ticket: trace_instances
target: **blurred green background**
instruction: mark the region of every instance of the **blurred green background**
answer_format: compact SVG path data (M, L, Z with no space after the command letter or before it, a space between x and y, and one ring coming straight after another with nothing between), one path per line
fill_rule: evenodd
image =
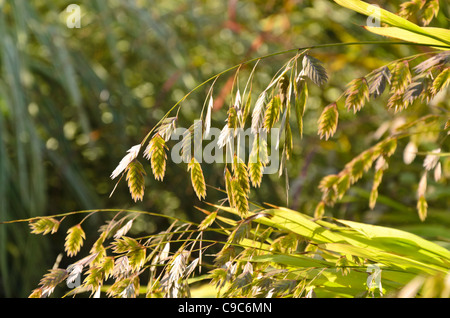
M278 51L317 44L383 39L364 31L365 18L326 0L298 1L176 1L108 0L74 1L0 0L0 222L79 210L108 208L139 209L187 219L198 222L204 217L193 206L202 206L192 189L185 165L175 165L169 161L164 182L154 181L147 162L147 187L143 202L133 203L125 182L120 183L113 196L108 198L115 184L109 176L130 147L139 143L166 111L194 87L208 78L240 62ZM262 187L252 192L251 198L256 201L288 206L311 215L321 196L316 186L324 175L340 171L354 156L370 146L394 124L406 116L386 111L386 98L372 102L356 115L342 110L337 134L330 141L320 141L317 132L317 119L322 109L338 97L348 82L394 59L428 50L424 48L367 45L316 50L311 54L324 62L331 80L323 89L311 85L304 122L304 139L294 136L294 155L288 164L290 186L287 204L284 181L276 175L264 175ZM326 211L327 215L403 228L444 244L450 241L449 182L429 183L429 216L424 224L419 221L415 207L415 193L422 170L422 158L407 166L401 161L405 141L391 160L379 190L380 198L373 212L367 206L372 182L371 173L358 182L341 203ZM26 223L0 225L0 297L26 297L63 250L65 230L76 222L75 217L67 220L56 235L32 236ZM225 119L234 72L220 77L214 88L215 106L212 124L221 129ZM180 126L188 127L200 114L209 84L189 96L181 108ZM255 77L253 90L257 93L292 55L286 54L261 61ZM207 184L222 188L223 165L202 165ZM91 217L84 225L89 246L96 237L97 230L112 214ZM81 6L81 28L69 28L66 24L70 14L65 9L73 3ZM135 231L153 232L167 227L167 221L147 219L136 225ZM432 25L449 28L449 4L441 0L441 12ZM400 1L373 1L393 12L398 11ZM436 136L432 134L422 141L424 149L435 149ZM209 188L207 201L214 203L225 195ZM417 107L409 119L426 114L431 109ZM434 105L449 109L448 94ZM444 175L450 177L449 159L444 162ZM245 68L240 75L242 88L249 70Z

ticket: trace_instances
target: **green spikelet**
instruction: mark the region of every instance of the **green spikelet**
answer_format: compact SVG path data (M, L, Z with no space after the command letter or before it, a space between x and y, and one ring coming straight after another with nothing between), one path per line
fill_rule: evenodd
M406 88L409 84L411 80L411 73L409 67L409 65L407 61L403 61L396 63L393 69L391 80L391 88L390 90L391 94L398 94L403 93Z
M32 298L38 297L43 298L48 297L53 291L55 287L66 279L68 275L68 273L65 269L58 268L54 269L50 269L48 273L44 275L39 284L41 287L33 291L29 297Z
M86 238L85 233L82 228L80 224L77 224L69 229L67 232L68 235L66 236L65 243L65 252L66 250L68 256L75 256L80 250L83 244L83 240Z
M349 83L348 87L345 93L346 97L345 104L348 110L352 109L354 113L362 109L365 103L369 98L369 87L366 79L364 77L355 79Z
M302 62L303 68L303 73L313 81L316 85L321 86L325 84L328 80L328 76L326 71L321 61L307 54L305 54Z
M203 172L201 166L197 160L193 157L188 165L188 169L191 173L191 182L193 187L196 194L200 201L206 197L206 186L204 177Z
M373 75L370 77L369 82L369 94L375 98L379 97L384 91L388 82L390 82L391 74L389 69L387 66L383 66L375 71Z
M252 184L255 188L260 186L262 179L264 166L262 164L260 160L256 161L258 162L249 162L249 167L248 165L250 179Z
M133 200L136 202L138 200L142 200L143 198L145 187L145 176L146 174L142 164L139 161L135 160L128 165L127 170L126 180L128 184L129 190Z
M250 187L248 171L247 167L243 161L242 163L242 160L236 156L235 155L233 164L234 176L238 181L241 188L247 195L250 191Z
M388 101L387 105L388 109L392 109L395 111L393 112L398 112L406 108L407 107L407 103L403 100L403 93L401 92L397 93L392 94L388 100Z
M272 128L273 128L274 124L278 121L281 108L281 102L280 97L277 95L272 98L272 100L268 103L264 117L264 128L268 131Z
M231 187L232 189L233 197L235 208L238 212L241 217L241 218L245 218L247 216L248 210L248 203L247 194L243 188L242 189L241 184L237 178L233 178L231 181Z
M238 118L236 108L233 106L231 106L228 111L228 115L227 122L229 128L236 129L238 125Z
M217 215L217 211L215 212L213 212L206 216L203 220L199 225L199 230L202 231L208 228L216 219Z
M254 187L259 187L261 183L264 169L266 162L262 160L262 156L265 154L261 151L268 151L265 149L261 149L263 145L261 145L261 139L258 134L254 139L251 152L249 157L248 168L250 180Z
M424 196L423 195L419 197L417 204L417 208L419 217L422 222L425 221L425 220L427 216L427 211L428 205L426 200Z
M41 234L45 235L49 233L53 234L54 233L58 230L60 223L61 222L53 218L47 217L44 218L39 218L38 220L30 222L31 233L36 234Z
M321 116L319 117L318 124L318 133L321 139L325 138L327 140L334 135L337 127L338 121L338 116L339 116L337 108L336 103L332 103L325 108L322 112Z
M435 95L446 88L450 83L450 67L448 67L445 69L434 79L431 90L433 95Z
M167 147L166 147L164 139L157 133L151 140L148 145L144 153L144 156L151 161L151 165L152 171L156 180L162 181L165 175L166 163L167 156L165 151Z

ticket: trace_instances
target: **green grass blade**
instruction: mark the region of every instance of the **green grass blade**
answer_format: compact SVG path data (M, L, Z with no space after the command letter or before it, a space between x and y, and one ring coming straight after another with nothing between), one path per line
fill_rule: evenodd
M438 45L437 49L444 50L448 50L449 46L445 42L426 36L400 28L396 27L377 27L365 26L364 28L369 31L376 34L389 37L411 42L425 44L434 45ZM447 48L443 47L447 45Z
M418 34L422 35L429 38L444 42L446 45L450 45L450 40L449 36L447 32L433 32L434 30L427 28L423 28L399 16L384 9L376 7L372 5L362 1L358 0L333 0L338 4L342 6L367 16L370 16L374 15L374 10L377 9L380 14L375 16L380 18L380 22L388 24L394 27L397 27Z

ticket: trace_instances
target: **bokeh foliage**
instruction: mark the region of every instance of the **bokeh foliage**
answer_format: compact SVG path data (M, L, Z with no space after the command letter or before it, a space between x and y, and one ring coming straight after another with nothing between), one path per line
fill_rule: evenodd
M144 200L136 204L130 197L125 183L121 183L109 199L114 183L108 178L128 148L138 143L172 105L203 80L245 60L280 50L317 44L380 39L361 28L366 19L327 0L270 2L264 1L138 1L98 0L81 2L81 29L67 29L65 8L72 2L59 0L50 2L12 0L0 2L0 56L0 222L77 210L108 208L134 208L200 221L202 216L193 206L200 205L185 168L168 162L164 183L148 178ZM266 176L260 188L251 193L255 201L282 205L312 215L320 197L317 187L324 175L339 172L346 163L372 145L387 131L405 120L405 114L386 111L384 99L378 99L356 115L350 112L341 114L338 131L332 139L323 142L317 134L317 120L323 109L339 96L347 83L396 58L426 52L430 48L399 46L371 46L367 45L314 51L314 55L322 60L331 76L326 88L311 87L304 122L303 140L296 139L288 167L290 184L287 203L284 183L275 176ZM327 214L340 218L392 226L408 230L445 245L450 240L448 211L450 192L447 181L430 183L427 199L429 207L426 222L422 223L417 216L415 192L423 170L422 159L405 166L399 150L394 156L380 186L377 207L371 211L367 204L373 177L369 176L359 181L333 209L326 209ZM36 285L45 269L51 267L62 248L63 235L50 240L36 239L23 224L0 226L0 296L27 296ZM215 89L216 101L212 123L221 124L226 117L233 74L219 78ZM180 120L188 125L198 116L206 95L206 89L193 93L182 104ZM263 87L290 56L279 56L263 62L253 84ZM206 183L217 186L223 175L221 167L203 167ZM448 29L449 5L444 1L433 25ZM148 232L167 227L168 222L158 220L137 224L137 231ZM423 152L435 149L437 136L431 132L420 136ZM86 223L85 232L95 231L105 220L97 216ZM448 108L448 93L432 104L433 109ZM400 1L377 1L381 6L395 12ZM408 113L409 119L431 112L428 108L417 106L413 114ZM209 190L207 201L215 202L224 196ZM450 163L447 157L443 162L443 173L449 178Z

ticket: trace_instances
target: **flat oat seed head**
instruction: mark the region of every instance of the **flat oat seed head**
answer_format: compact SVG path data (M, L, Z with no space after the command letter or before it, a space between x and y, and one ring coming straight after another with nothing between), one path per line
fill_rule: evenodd
M237 110L235 106L230 106L229 110L228 111L227 124L230 129L237 129L238 125L238 115Z
M144 152L144 156L151 161L151 165L152 171L156 180L162 181L164 177L166 165L166 161L167 157L165 151L167 147L163 138L159 134L155 134L149 143L147 147Z
M155 133L159 134L165 141L166 142L170 139L172 134L176 127L176 123L177 119L176 117L167 117L169 118L165 118L155 131Z
M421 102L425 102L427 103L434 97L432 85L433 83L431 76L422 74L413 77L411 82L405 90L403 97L404 102L408 105L412 104L416 99L420 99Z
M327 140L334 135L337 128L339 114L338 112L336 103L332 103L325 108L319 118L318 123L318 133L321 139Z
M233 129L232 129L226 124L221 131L218 138L218 142L217 143L219 148L223 148L225 145L230 144L233 140Z
M56 269L52 269L46 274L44 276L41 280L39 284L40 286L41 284L41 298L43 298L47 297L52 293L53 293L55 287L66 279L68 275L68 273L65 269L57 268Z
M425 157L424 161L423 166L427 171L434 169L439 161L440 156L439 155L442 149L438 148L430 152L433 154L429 154Z
M370 77L369 82L369 94L375 98L379 97L384 91L387 83L390 83L391 73L388 67L387 66L383 66L377 70L376 71L374 75Z
M278 121L281 108L281 100L279 95L277 95L272 98L268 104L267 103L266 110L264 116L264 127L268 132L272 128L273 128L274 124Z
M406 19L418 13L422 8L425 2L421 0L411 0L413 1L408 1L401 4L400 5L400 11L399 9L398 15Z
M50 217L43 217L45 218L40 218L36 220L32 220L29 225L31 229L31 233L36 234L41 234L45 235L49 233L53 234L56 233L59 227L60 223L60 221Z
M408 104L403 98L403 92L398 92L391 95L388 100L387 107L389 109L393 109L395 113L396 113L403 110L407 108Z
M410 141L406 146L403 153L403 159L404 163L408 165L412 163L416 157L417 151L418 151L416 143L412 141Z
M449 86L450 82L450 67L448 67L442 71L434 80L432 85L431 92L433 96L445 89Z
M381 183L383 175L383 170L381 169L375 172L374 178L371 191L369 197L369 206L371 210L373 210L376 204L376 203L378 196L378 188ZM382 158L384 157L379 157Z
M67 235L65 239L65 250L67 253L68 257L74 256L79 252L83 244L83 242L86 237L85 233L82 228L80 224L78 224L68 229L70 230L67 231Z
M427 216L427 211L428 205L426 200L424 196L420 196L417 202L417 207L418 215L420 219L422 222L425 221L425 220Z
M133 200L136 202L138 200L142 200L144 195L145 185L145 177L146 173L144 168L142 164L138 160L134 160L128 165L127 170L126 180L128 184L129 190Z
M134 220L130 220L113 235L114 239L117 239L125 235L131 228Z
M188 165L188 169L191 173L191 182L193 187L196 194L200 201L206 197L206 185L202 169L200 163L193 157Z
M248 195L249 191L250 193L250 188L248 171L247 167L243 161L235 155L233 163L233 168L234 176L239 182L241 189Z
M399 94L404 92L404 91L411 81L411 73L409 67L408 61L400 61L395 64L395 65L392 72L391 81L391 86L390 90L391 94Z
M297 123L299 134L302 138L303 134L303 117L306 107L306 102L308 98L308 89L306 81L304 79L300 79L297 85L294 85L295 102L294 104Z
M225 186L227 194L229 205L230 207L234 207L235 203L233 194L232 183L232 177L230 172L227 167L226 169L225 167L225 177L224 175L225 182Z
M438 67L450 62L450 52L448 51L444 51L433 56L422 62L413 68L413 69L417 74L421 74L426 73L437 67Z
M265 109L266 95L267 95L266 91L263 91L259 96L255 104L254 110L253 110L252 114L252 118L251 129L252 133L257 134L262 127L264 119Z
M231 179L231 185L235 207L241 217L241 218L245 218L247 214L248 210L248 202L247 195L248 195L245 190L242 186L240 181L235 177Z
M252 150L251 150L248 162L248 171L251 183L255 187L259 187L261 183L262 179L263 173L264 168L267 163L268 159L267 154L267 150L264 146L264 142L260 136L257 134L253 141Z
M439 11L439 0L429 0L424 2L423 13L421 16L421 21L423 26L425 26L429 25L433 18L436 17Z
M315 84L319 86L323 86L328 80L328 76L326 71L321 61L307 54L305 54L302 62L303 68L302 70L305 75L312 80Z
M345 93L346 97L345 103L347 110L353 109L354 114L355 113L360 110L361 110L364 105L369 98L369 87L365 78L363 77L352 80L349 84Z
M112 173L111 175L111 179L114 179L119 175L127 168L128 164L134 160L137 156L140 150L141 146L142 145L138 144L130 148L127 152L128 154L123 157L119 164Z

